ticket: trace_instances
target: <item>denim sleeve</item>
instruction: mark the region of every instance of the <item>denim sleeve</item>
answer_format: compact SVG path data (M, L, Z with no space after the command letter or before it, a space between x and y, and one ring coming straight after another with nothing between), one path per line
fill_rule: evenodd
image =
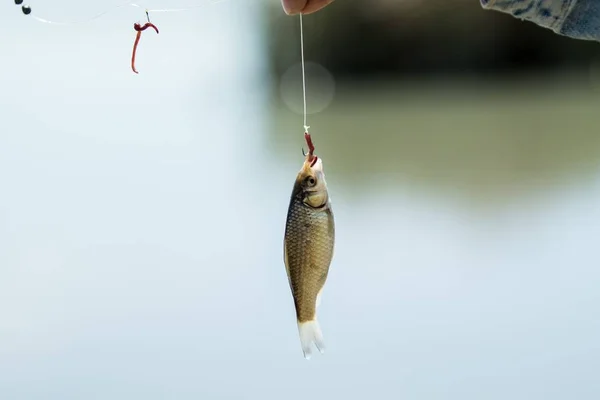
M556 33L576 39L600 41L600 0L480 0L483 9L493 10L508 13L517 18L533 22L542 27L550 29Z

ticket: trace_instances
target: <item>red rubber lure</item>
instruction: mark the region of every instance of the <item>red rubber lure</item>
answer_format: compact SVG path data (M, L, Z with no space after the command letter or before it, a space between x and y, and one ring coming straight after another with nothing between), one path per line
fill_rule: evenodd
M308 148L309 152L305 155L309 156L310 166L314 166L317 161L318 157L314 155L314 151L315 149L313 144L312 139L309 133L305 131L305 135L304 133L306 143L307 143Z
M157 27L149 21L148 11L147 13L148 22L142 26L138 23L134 23L134 29L137 33L136 34L136 38L134 43L132 56L131 63L131 67L134 73L139 74L135 67L135 61L137 49L141 36L142 32L148 28L153 28L159 35L159 31Z

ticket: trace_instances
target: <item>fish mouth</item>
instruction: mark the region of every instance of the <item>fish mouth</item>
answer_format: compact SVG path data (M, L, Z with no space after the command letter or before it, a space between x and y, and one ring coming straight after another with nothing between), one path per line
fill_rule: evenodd
M314 160L311 163L311 168L316 172L323 172L323 164L321 159L316 156L314 156Z
M314 173L323 172L323 166L322 161L319 157L307 155L307 157L303 165L302 171L308 174L309 173L313 172Z

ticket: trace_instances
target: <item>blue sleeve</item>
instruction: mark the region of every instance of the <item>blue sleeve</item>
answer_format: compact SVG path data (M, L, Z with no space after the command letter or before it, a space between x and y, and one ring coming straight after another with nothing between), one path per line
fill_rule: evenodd
M480 0L483 9L493 10L508 13L518 18L532 22L542 27L550 29L556 33L576 39L600 41L600 1L596 0Z

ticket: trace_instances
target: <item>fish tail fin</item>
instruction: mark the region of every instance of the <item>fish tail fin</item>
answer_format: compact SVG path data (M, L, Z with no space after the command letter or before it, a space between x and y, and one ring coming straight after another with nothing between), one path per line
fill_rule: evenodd
M314 343L320 353L324 353L325 349L325 345L322 333L317 319L303 322L298 322L298 326L301 344L305 359L310 359L312 355L312 344Z

